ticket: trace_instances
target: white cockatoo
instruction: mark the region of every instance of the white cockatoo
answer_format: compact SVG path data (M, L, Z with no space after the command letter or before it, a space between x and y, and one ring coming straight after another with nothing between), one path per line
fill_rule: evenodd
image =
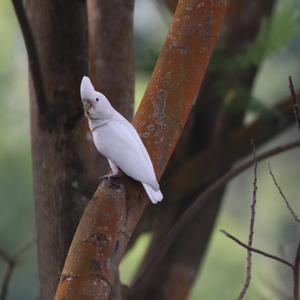
M152 203L156 203L162 200L163 198L159 185L156 178L152 162L146 149L135 128L120 113L115 110L103 94L95 90L89 78L84 76L81 82L80 91L85 113L88 119L89 126L92 133L94 143L97 149L103 156L107 158L113 174L110 176L114 176L118 173L119 167L125 174L142 183Z

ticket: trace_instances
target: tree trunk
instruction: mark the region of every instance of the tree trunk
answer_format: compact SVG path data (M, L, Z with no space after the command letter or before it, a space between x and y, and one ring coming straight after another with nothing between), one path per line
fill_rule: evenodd
M101 167L83 116L83 112L79 92L79 88L82 75L87 73L87 24L85 1L64 2L57 0L34 1L26 1L28 15L35 38L41 65L42 74L49 110L49 116L39 114L35 94L31 83L30 101L33 171L37 229L38 257L40 289L40 299L47 300L53 299L56 287L63 265L68 250L83 210L96 187Z

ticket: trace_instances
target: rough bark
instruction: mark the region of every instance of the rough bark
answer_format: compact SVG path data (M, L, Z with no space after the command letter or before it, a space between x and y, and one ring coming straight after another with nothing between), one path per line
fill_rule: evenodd
M228 69L223 71L209 73L198 96L203 101L197 101L192 115L181 140L176 149L175 154L162 182L162 188L168 191L168 201L173 203L171 207L164 205L162 210L158 214L157 219L171 219L154 228L154 237L163 232L168 232L178 218L192 202L198 193L215 179L207 175L207 171L212 169L203 168L203 182L198 181L198 188L192 193L178 193L178 189L173 193L168 181L176 171L176 166L196 153L203 152L213 144L221 140L232 130L241 126L247 106L243 110L239 111L229 109L223 113L221 123L219 119L224 99L213 92L217 81L221 80L230 87L238 84L250 91L258 66L251 66L244 70L235 69ZM133 285L132 299L139 298L146 299L151 291L153 299L185 299L178 289L170 289L171 294L157 286L154 282L163 282L165 286L174 286L175 273L189 286L182 286L182 291L188 291L194 280L208 244L209 238L223 197L221 192L216 200L211 202L211 207L207 204L199 215L199 220L206 220L206 223L195 223L190 225L182 235L189 238L179 238L177 243L171 248L165 258L151 276L146 279L137 286ZM270 13L274 1L266 1L262 3L254 3L247 1L232 1L228 20L226 24L222 42L224 46L221 52L224 56L231 57L245 50L253 41L259 28L261 17ZM151 251L159 251L159 239L155 238L148 249L145 258L145 263L141 265L141 271L151 256ZM232 164L225 159L222 165L214 165L217 173L225 172ZM179 274L176 261L182 261L182 257L186 257L185 262L181 269L186 271ZM185 173L185 182L195 178L189 173ZM235 39L237 27L239 31L239 39ZM199 178L199 164L196 177ZM246 20L242 16L248 14ZM196 239L199 243L193 243ZM174 260L169 258L174 256ZM210 217L209 221L206 216Z
M152 159L157 176L160 178L179 138L206 70L210 55L215 44L227 5L226 1L210 1L203 6L199 5L200 1L181 0L178 5L167 39L157 63L140 107L134 120L134 124L142 137ZM93 199L87 207L76 233L69 252L57 291L56 299L85 299L108 298L116 275L119 263L125 251L128 242L148 202L141 185L122 175L115 183L104 181L97 191Z
M97 175L91 165L97 166L96 157L92 143L87 137L87 126L82 121L83 114L78 89L82 75L87 72L87 23L85 6L84 2L78 1L70 3L63 3L59 1L26 1L28 15L33 31L40 59L42 73L47 99L50 118L46 118L38 113L35 91L31 88L30 104L34 189L36 208L37 236L40 292L40 299L47 300L53 299L56 287L70 243L81 216L83 209L97 184Z

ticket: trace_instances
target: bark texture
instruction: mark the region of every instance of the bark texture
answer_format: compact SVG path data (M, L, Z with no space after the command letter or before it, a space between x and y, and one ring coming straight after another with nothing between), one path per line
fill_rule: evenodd
M181 0L178 5L167 39L157 63L140 107L134 120L134 124L142 137L152 159L157 176L160 178L179 138L204 75L227 7L227 1L209 1L204 6L199 5L201 1ZM87 207L76 233L70 249L56 294L56 299L107 299L111 293L112 285L116 277L119 263L125 251L129 240L148 202L144 192L140 184L124 176L113 183L104 181L95 194L93 199Z
M47 300L53 299L56 287L66 255L83 210L93 190L97 185L97 175L91 165L97 166L96 154L89 138L86 125L83 121L83 113L78 89L82 75L87 71L87 25L86 11L84 2L78 1L70 3L64 3L60 1L26 1L28 14L35 38L41 65L42 74L48 103L49 118L39 114L34 90L32 88L30 99L33 170L36 211L38 254L40 290L40 299Z

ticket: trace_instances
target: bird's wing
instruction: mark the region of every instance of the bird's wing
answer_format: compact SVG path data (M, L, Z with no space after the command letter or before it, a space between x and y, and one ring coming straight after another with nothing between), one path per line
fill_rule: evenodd
M101 153L117 165L125 173L136 180L149 185L155 190L159 189L159 185L158 185L151 160L148 153L135 129L126 119L122 117L124 119L117 118L110 121L104 126L95 131L95 137L94 139L96 146ZM98 143L102 145L99 148L97 145Z

